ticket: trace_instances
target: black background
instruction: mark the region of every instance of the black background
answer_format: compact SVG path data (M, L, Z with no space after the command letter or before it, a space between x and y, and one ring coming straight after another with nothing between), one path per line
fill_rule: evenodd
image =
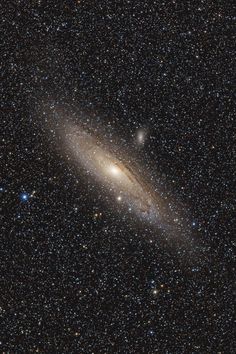
M233 251L235 231L235 111L232 90L233 86L235 47L233 39L233 2L227 1L136 1L1 1L1 122L1 176L0 309L0 347L2 352L83 353L235 353L235 346L233 335ZM183 219L191 230L192 251L168 245L159 235L131 220L125 211L106 203L109 197L93 179L86 181L79 172L65 157L48 125L51 119L80 121L81 116L107 130L104 138L113 137L142 164L152 177L152 184L176 201ZM136 146L135 135L140 127L148 131L147 140L142 148ZM24 191L29 199L24 202L21 197Z

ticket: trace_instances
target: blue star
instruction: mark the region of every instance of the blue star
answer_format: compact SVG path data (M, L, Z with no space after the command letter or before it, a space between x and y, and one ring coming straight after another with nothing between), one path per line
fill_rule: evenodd
M29 195L25 192L24 192L20 194L20 199L23 203L24 202L28 201L29 197Z
M154 330L150 329L148 332L148 335L153 336L155 334Z
M151 280L150 283L150 287L155 287L156 283L155 280Z

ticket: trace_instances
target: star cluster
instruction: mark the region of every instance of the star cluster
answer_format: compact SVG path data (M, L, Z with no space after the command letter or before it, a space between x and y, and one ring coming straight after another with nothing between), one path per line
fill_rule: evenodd
M0 237L0 352L19 353L71 353L100 354L207 353L235 353L236 348L233 328L234 306L233 289L235 274L234 255L236 223L235 204L236 157L235 110L233 87L235 49L233 34L235 18L231 1L123 1L53 1L49 0L25 1L6 1L1 4L1 96ZM131 161L138 156L142 164L140 171L161 197L169 203L174 223L185 226L188 248L179 244L179 234L169 242L168 231L152 230L145 223L138 225L132 220L133 210L123 208L124 195L118 194L112 199L102 186L78 171L70 155L63 151L55 127L72 122L77 125L83 123L95 136L99 125L108 144L123 150Z

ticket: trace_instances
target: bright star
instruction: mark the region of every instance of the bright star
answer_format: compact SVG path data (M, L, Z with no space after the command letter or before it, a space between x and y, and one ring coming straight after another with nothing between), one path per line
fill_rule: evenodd
M25 193L21 193L20 197L21 201L26 202L24 201L28 201L29 197L29 195L28 194L24 192Z

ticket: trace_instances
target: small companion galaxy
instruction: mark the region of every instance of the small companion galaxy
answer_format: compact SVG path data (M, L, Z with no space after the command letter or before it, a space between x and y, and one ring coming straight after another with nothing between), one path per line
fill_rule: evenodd
M161 353L181 354L196 353L234 354L236 350L234 323L235 245L236 217L235 196L236 138L233 87L235 49L233 3L227 2L200 1L183 3L175 1L63 1L18 1L1 4L1 126L0 211L0 353L148 354Z

